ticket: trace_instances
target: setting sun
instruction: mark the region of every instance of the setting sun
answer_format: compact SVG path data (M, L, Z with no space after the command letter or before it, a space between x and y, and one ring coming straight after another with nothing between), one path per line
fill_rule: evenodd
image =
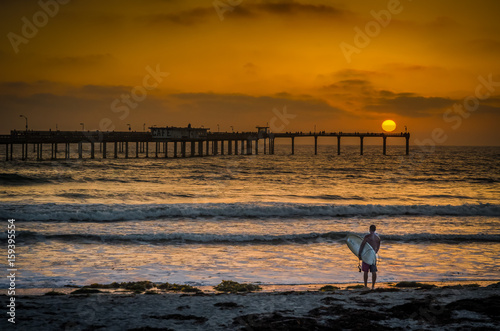
M395 130L396 126L396 123L392 120L385 120L382 124L382 126L383 130L387 132L391 132Z

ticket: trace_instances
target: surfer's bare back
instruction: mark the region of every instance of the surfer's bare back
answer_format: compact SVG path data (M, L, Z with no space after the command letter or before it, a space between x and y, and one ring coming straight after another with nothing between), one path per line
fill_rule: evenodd
M380 240L379 236L375 233L376 229L376 225L371 225L369 229L371 234L366 235L361 243L360 248L358 255L359 259L362 260L361 254L366 243L367 243L373 248L376 253L378 253L380 246ZM372 289L374 289L377 276L376 272L378 271L376 264L370 265L364 262L362 262L362 269L364 273L364 284L367 288L368 272L369 270L372 274Z

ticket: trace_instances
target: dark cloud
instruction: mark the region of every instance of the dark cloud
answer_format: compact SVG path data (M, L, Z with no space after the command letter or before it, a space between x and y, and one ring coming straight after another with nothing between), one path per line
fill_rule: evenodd
M402 93L400 94L393 94L392 97L381 97L375 100L373 104L369 104L364 108L367 110L380 113L394 113L402 116L415 117L425 117L432 113L433 111L452 106L456 101L451 99L436 97L430 97L418 96L413 93ZM383 94L388 95L387 91Z
M143 19L153 24L170 23L187 26L190 26L203 23L211 19L220 19L219 14L224 18L229 17L232 19L261 18L264 14L289 17L301 15L320 15L328 18L341 16L345 11L339 9L332 6L324 5L320 5L304 4L292 1L274 3L248 3L244 2L238 5L234 6L227 2L221 2L217 10L215 1L211 7L200 7L175 13L169 13L150 15Z
M303 4L292 1L288 2L272 3L266 3L255 5L256 9L274 14L281 15L313 14L318 15L336 16L343 14L343 11L332 6L322 5Z

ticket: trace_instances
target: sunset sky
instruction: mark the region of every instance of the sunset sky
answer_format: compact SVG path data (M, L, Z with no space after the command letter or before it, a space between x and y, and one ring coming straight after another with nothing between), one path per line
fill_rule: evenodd
M310 131L314 130L380 132L383 120L394 119L399 133L406 126L412 134L412 144L430 139L445 145L500 145L500 2L496 0L459 1L455 0L327 1L147 0L139 1L43 0L39 1L2 1L0 28L3 40L0 44L0 133L5 134L12 129L24 130L25 121L20 115L28 116L30 129L41 130L80 130L83 122L86 129L126 131L129 123L133 130L142 131L144 126L202 126L221 131L249 131L270 122L274 131Z

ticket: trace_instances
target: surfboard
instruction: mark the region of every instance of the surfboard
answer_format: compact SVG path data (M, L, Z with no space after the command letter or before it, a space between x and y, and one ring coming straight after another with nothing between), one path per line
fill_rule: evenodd
M346 239L347 245L351 251L354 255L358 256L359 251L361 244L363 240L360 236L353 234L349 234ZM376 258L376 253L370 244L366 243L363 249L362 256L361 254L362 261L366 263L371 265L376 264L377 256Z

